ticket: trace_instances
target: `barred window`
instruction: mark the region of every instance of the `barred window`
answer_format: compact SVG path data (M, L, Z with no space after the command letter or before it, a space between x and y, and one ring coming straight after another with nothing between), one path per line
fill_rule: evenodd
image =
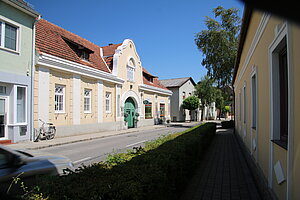
M84 112L89 113L91 112L91 94L92 90L88 89L84 89Z
M59 85L55 85L55 112L58 113L66 111L64 110L65 106L65 86Z
M105 99L106 105L106 113L111 113L111 92L106 92L106 101Z

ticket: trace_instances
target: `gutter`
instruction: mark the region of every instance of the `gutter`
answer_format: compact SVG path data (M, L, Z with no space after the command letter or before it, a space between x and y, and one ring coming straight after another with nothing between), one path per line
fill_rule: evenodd
M32 58L31 75L31 106L30 121L30 125L31 125L30 129L31 133L30 136L30 140L33 141L34 139L34 80L35 62L35 45L36 27L36 23L41 19L41 15L39 15L35 20L33 24L32 44Z
M234 69L232 81L232 86L234 85L236 77L240 62L240 58L242 53L243 48L247 34L248 29L250 21L252 14L253 8L246 4L245 3L244 13L242 21L242 25L239 39L239 43L238 50L234 67Z

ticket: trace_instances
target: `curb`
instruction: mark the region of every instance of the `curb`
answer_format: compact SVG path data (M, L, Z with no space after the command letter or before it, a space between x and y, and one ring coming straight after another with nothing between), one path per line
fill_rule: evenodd
M97 139L106 138L108 137L121 135L126 134L137 132L141 131L139 130L133 130L131 131L123 131L125 132L109 135L99 136L88 138L80 139L69 141L62 142L54 144L45 144L44 146L32 147L25 148L25 149L30 150L35 150L47 148L56 146L60 146L62 145L76 143L86 141ZM166 126L161 126L157 127L155 127L152 129L157 129L166 128Z

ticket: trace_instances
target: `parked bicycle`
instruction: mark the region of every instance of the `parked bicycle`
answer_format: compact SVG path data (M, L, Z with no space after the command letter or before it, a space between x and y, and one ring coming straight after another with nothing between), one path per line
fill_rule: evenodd
M38 142L40 140L49 140L54 138L56 133L56 129L54 125L52 124L54 123L47 123L44 121L40 119L38 120L41 121L42 124L40 128L36 129L35 130L35 135L37 135L36 140L35 138L35 142Z

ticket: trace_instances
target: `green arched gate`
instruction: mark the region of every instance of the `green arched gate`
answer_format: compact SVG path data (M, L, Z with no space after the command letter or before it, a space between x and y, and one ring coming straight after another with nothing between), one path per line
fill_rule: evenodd
M126 120L128 124L128 128L134 128L134 124L135 114L136 113L135 110L136 110L135 108L135 104L132 98L129 97L125 102L124 110L125 118L125 122Z

